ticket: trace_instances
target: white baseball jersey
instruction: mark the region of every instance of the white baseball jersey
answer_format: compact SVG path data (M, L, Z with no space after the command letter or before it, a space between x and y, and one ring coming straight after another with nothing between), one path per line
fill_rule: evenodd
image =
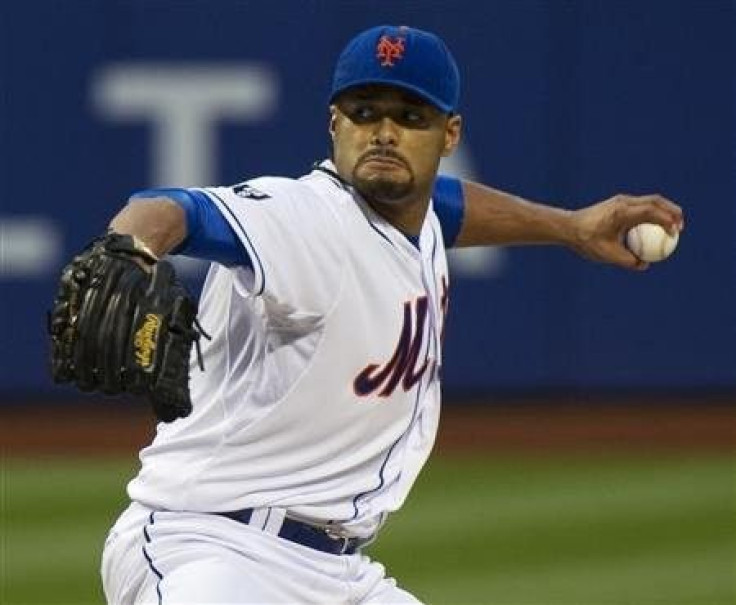
M142 470L128 486L131 498L153 508L180 511L218 512L261 507L280 507L299 519L340 523L350 536L371 537L387 514L401 506L432 447L438 425L440 401L441 336L447 301L448 269L439 221L430 207L415 243L375 212L354 190L322 171L315 170L300 179L262 177L237 186L203 189L237 233L252 262L252 267L227 268L213 263L206 278L200 305L200 322L213 339L203 342L204 373L192 364L191 386L194 411L188 418L159 426L153 443L141 452Z

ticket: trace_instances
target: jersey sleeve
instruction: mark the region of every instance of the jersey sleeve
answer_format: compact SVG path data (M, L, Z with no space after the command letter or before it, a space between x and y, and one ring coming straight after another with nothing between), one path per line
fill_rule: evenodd
M248 296L263 297L272 307L290 315L302 312L310 315L326 313L334 303L341 284L344 256L341 250L342 238L337 219L326 202L298 181L264 177L235 186L201 189L215 204L241 242L250 261L250 267L235 267L239 290Z
M444 175L438 175L434 187L432 197L434 210L440 222L445 248L452 248L460 232L464 215L465 205L461 179Z
M252 265L245 249L225 218L210 198L201 191L179 188L156 188L138 191L129 197L130 201L160 197L164 197L177 203L185 212L187 228L187 234L184 240L169 253L173 255L183 255L215 262L229 267L239 265L251 267Z

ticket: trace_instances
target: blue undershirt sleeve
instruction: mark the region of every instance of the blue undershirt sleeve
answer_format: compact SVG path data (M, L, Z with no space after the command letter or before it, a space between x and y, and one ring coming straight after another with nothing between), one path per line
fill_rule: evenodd
M216 206L203 192L179 188L155 188L138 191L130 197L131 201L144 198L165 197L174 201L182 207L186 213L187 235L183 242L170 253L177 254L213 261L226 266L242 266L253 267L249 255L237 236Z
M445 247L450 248L455 244L461 228L465 209L465 203L461 179L444 175L439 175L435 181L433 193L434 210L439 220L443 236Z

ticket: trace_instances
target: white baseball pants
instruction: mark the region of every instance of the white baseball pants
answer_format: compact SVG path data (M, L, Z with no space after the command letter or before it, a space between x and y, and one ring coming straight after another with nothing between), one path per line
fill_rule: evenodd
M394 579L386 577L384 566L359 553L351 555L328 554L284 539L260 529L214 514L153 511L134 502L120 517L110 532L104 548L101 571L104 591L109 605L163 605L196 604L365 605L418 604L417 599L397 586Z

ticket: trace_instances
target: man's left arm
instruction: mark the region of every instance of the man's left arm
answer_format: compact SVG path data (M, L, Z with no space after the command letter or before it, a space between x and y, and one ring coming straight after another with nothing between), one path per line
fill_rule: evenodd
M682 209L678 205L658 194L638 196L620 195L578 210L570 210L530 201L478 183L462 180L463 207L462 218L453 247L493 245L546 244L567 246L588 259L615 264L628 269L644 269L649 265L632 254L624 244L626 232L638 223L657 223L673 234L681 230L684 224Z

